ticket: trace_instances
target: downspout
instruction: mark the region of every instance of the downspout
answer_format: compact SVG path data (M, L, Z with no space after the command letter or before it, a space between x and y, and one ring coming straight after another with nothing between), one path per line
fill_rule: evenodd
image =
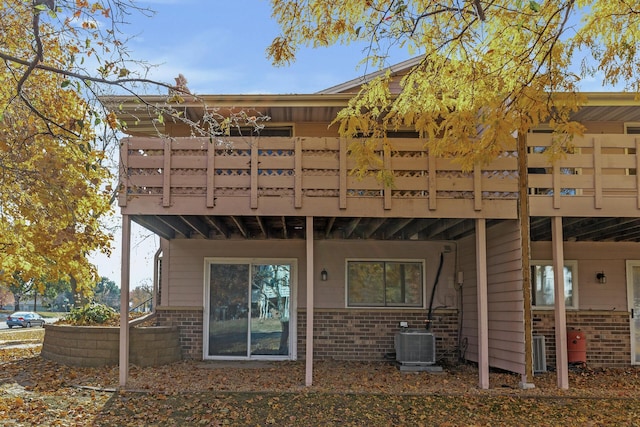
M442 251L440 254L440 259L434 283L431 294L427 318L425 322L425 327L429 332L431 329L433 317L433 304L434 302L436 289L438 284L440 275L442 270L444 259L444 254Z

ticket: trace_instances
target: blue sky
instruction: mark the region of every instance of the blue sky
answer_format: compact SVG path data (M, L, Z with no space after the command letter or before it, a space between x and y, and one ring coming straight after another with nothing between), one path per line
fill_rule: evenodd
M277 24L271 16L271 6L269 0L151 0L138 2L140 6L145 6L157 12L152 18L132 17L132 26L128 30L137 35L128 44L135 57L162 65L151 75L156 79L172 82L174 77L181 73L187 78L191 90L199 94L276 93L313 93L357 77L367 71L362 67L358 67L364 45L337 46L315 49L307 48L300 51L297 61L290 66L274 67L266 56L266 48L279 32ZM391 61L396 63L409 58L408 54L400 54Z

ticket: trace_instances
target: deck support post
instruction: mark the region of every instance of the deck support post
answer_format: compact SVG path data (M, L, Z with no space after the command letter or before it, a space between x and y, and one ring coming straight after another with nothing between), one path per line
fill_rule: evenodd
M564 291L565 287L564 276L563 230L562 227L562 217L557 216L552 218L553 269L554 273L554 292L555 324L556 360L557 382L558 388L565 389L569 389L568 370L568 360L565 299Z
M306 220L306 261L306 289L306 340L305 363L305 386L311 386L313 379L313 337L314 315L314 280L315 276L314 269L314 245L313 222L313 217L307 215Z
M122 243L121 266L121 286L120 309L120 324L119 347L119 384L121 388L125 387L128 379L129 357L129 325L128 321L129 303L130 259L131 219L129 215L122 215Z
M489 389L489 371L488 318L488 291L487 268L487 247L486 220L481 218L476 220L476 248L477 280L478 330L478 353L479 387L482 389Z

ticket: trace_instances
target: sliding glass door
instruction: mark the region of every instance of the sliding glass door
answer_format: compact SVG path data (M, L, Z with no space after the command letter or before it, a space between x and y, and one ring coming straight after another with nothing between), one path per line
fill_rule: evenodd
M290 332L291 295L294 261L271 260L213 259L207 261L207 270L205 292L207 303L205 323L205 358L240 358L244 359L261 358L290 359L292 355Z

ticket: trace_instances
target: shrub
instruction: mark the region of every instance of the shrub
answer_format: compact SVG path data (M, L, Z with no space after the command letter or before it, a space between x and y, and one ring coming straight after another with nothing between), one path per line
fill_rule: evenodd
M114 325L118 323L119 315L117 311L107 305L96 303L90 303L83 306L75 307L64 317L63 322L78 326L99 325Z

